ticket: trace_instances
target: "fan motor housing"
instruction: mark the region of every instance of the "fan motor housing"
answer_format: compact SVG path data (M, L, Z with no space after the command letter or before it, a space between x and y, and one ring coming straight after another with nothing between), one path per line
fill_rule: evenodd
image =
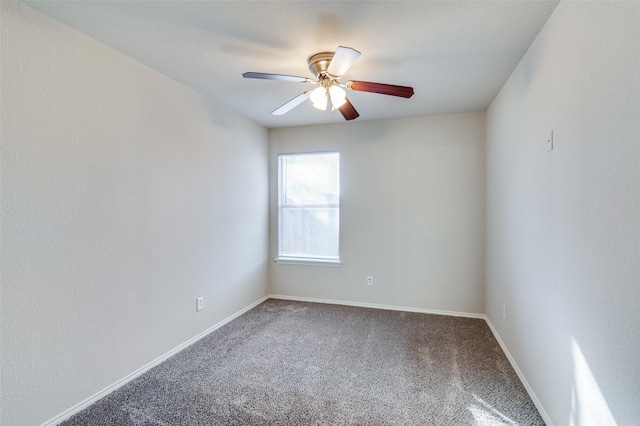
M309 69L312 74L318 78L327 71L328 68L334 55L334 52L321 52L311 56L308 60Z

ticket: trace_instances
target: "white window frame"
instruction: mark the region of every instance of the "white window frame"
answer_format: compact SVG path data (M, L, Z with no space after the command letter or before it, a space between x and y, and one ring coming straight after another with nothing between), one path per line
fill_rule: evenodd
M274 259L276 263L281 264L318 266L324 266L341 267L340 252L340 225L338 225L338 255L334 257L330 257L317 255L293 256L281 255L280 245L282 240L282 212L284 208L311 208L315 207L338 208L338 223L340 223L340 196L338 196L338 203L330 204L299 204L294 207L283 205L284 196L283 192L284 188L283 158L287 156L304 155L337 153L339 156L339 151L320 151L316 152L306 152L284 153L278 154L277 164L278 182L278 204L277 208L278 222L278 256ZM337 179L340 180L340 175Z

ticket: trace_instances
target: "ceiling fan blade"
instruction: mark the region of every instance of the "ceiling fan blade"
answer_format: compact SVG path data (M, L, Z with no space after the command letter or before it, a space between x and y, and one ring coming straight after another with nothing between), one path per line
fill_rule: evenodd
M346 101L339 109L346 121L352 120L360 116L359 115L359 114L355 109L348 99L346 99Z
M294 82L307 83L314 82L310 78L296 76L277 74L262 73L252 72L245 72L242 77L246 78L265 79L270 80L289 81Z
M292 99L278 108L271 113L274 115L282 115L286 113L308 99L309 99L311 91L310 90L303 93Z
M359 57L361 53L360 52L348 47L339 46L336 50L327 70L327 72L333 76L338 77L344 75L347 71Z
M382 94L407 98L413 97L414 91L412 87L394 85L371 82L357 81L350 81L346 83L346 87L353 90Z

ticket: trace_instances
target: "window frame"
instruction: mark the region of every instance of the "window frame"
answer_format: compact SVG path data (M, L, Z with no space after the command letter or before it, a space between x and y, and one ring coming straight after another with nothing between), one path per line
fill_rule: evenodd
M340 267L342 263L340 255L340 160L340 154L338 150L329 150L325 151L294 152L286 153L279 153L277 156L277 172L278 176L277 183L277 233L278 237L277 246L277 257L273 260L279 264ZM283 158L287 157L320 154L331 154L333 153L338 154L338 199L337 203L318 204L302 204L294 207L283 205L284 195L284 185ZM338 256L332 256L310 255L302 256L293 256L281 254L281 246L283 229L282 224L282 212L284 208L336 208L338 212L338 227L337 231L338 249Z

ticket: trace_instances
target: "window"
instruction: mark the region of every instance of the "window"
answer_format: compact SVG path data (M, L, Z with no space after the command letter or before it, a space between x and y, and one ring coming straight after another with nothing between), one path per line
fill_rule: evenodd
M278 202L279 238L277 263L322 264L339 266L339 152L322 152L317 153L280 154L278 158L279 191Z

